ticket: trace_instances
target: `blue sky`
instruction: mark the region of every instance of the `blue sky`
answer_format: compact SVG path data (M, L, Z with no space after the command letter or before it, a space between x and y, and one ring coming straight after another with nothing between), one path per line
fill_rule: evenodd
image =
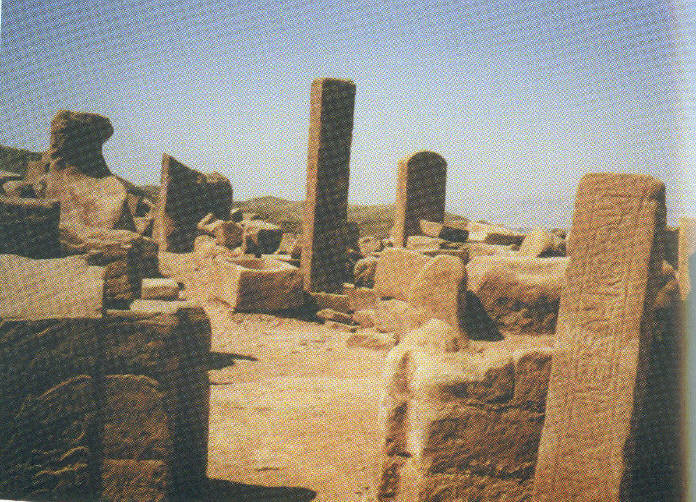
M60 108L98 112L112 119L116 133L105 145L105 157L112 171L138 183L159 181L161 152L168 152L198 170L220 172L232 179L237 200L268 194L300 201L304 196L310 84L313 78L327 76L353 79L357 86L349 200L353 203L394 202L398 158L423 148L440 152L448 161L447 209L463 215L522 226L568 226L576 186L583 173L598 171L640 172L656 176L668 185L668 203L676 216L681 200L696 201L696 189L683 182L683 170L692 167L696 153L690 73L694 68L693 9L677 3L592 1L577 2L411 1L335 1L325 0L237 2L229 1L156 1L2 0L2 100L0 104L0 144L43 150L47 145L50 118Z

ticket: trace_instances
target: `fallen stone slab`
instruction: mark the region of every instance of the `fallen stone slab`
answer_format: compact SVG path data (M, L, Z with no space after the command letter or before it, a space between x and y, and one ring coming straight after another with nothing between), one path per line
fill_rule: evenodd
M463 224L455 226L457 224L451 223L443 223L424 220L420 220L419 224L421 233L425 236L442 239L446 241L463 243L468 240L469 232L467 228Z
M394 334L382 333L374 329L361 329L357 331L347 339L346 344L349 347L354 347L378 350L390 350L395 346L396 341L393 335Z
M317 309L330 309L346 314L351 312L349 304L349 300L347 295L335 293L313 292L309 294Z
M371 328L375 326L375 313L374 309L364 309L353 312L352 316L352 320L359 325L364 328Z
M479 222L470 223L468 241L479 241L486 244L497 245L512 245L517 246L521 245L525 237L525 234L508 229L502 226Z
M351 325L355 324L353 317L349 314L341 312L326 308L320 310L315 314L318 318L324 321L330 321Z
M180 291L179 284L177 281L169 278L142 278L141 299L172 300L177 299Z

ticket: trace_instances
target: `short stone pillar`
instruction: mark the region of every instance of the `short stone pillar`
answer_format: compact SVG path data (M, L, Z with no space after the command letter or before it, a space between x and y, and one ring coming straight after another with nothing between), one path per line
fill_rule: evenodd
M394 218L394 225L391 235L395 246L405 246L407 237L420 234L420 219L440 223L444 221L446 189L446 175L447 165L445 159L437 153L426 151L419 151L399 160L397 194Z
M346 255L345 234L347 222L347 209L350 149L352 138L355 85L352 81L327 78L313 80L312 86L307 171L307 186L303 232L302 266L305 291L340 292L346 268Z

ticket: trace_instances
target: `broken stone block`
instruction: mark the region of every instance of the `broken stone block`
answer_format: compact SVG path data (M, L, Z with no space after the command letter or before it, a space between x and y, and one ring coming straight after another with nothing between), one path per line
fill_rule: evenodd
M384 389L380 405L381 455L381 469L377 485L378 499L399 501L464 500L479 500L489 502L500 500L530 500L536 455L544 417L543 409L528 406L527 400L515 400L516 377L529 375L543 379L543 364L536 355L540 351L534 344L528 347L521 343L496 342L483 345L478 352L441 352L432 348L416 348L399 344L388 354L385 369ZM516 366L521 360L528 361L524 370L517 371Z
M517 246L521 245L525 237L525 234L508 229L502 226L480 222L470 223L468 241L478 241L486 244L497 245L512 245Z
M302 276L298 268L283 262L267 258L241 258L229 259L219 256L214 259L210 272L210 280L213 293L217 298L225 302L232 308L239 311L273 311L290 309L299 307L304 304L304 295L302 285Z
M318 318L324 321L331 321L349 325L355 324L354 323L353 317L349 314L333 310L328 308L319 310L316 314Z
M188 167L167 154L163 154L161 185L153 235L160 246L160 250L176 252L188 252L192 250L194 240L198 234L197 225L201 219L209 213L213 213L217 219L225 220L229 218L232 201L232 188L229 180L216 173L204 174Z
M439 319L432 318L419 327L406 332L400 339L399 343L407 346L427 348L442 352L451 352L461 350L468 346L468 340L464 334L454 328L448 323Z
M377 350L390 350L395 346L396 342L395 338L393 334L383 333L371 328L369 329L361 329L357 331L347 339L346 344L349 347L356 347Z
M354 274L354 282L355 286L359 287L374 288L374 280L378 263L378 259L372 256L368 256L357 261L354 267L353 276Z
M552 233L540 228L536 228L526 235L520 247L519 252L519 256L540 257L565 256L565 240Z
M143 278L142 281L141 294L141 298L145 299L168 300L173 300L178 298L179 294L179 285L177 281L169 278Z
M349 310L355 312L361 310L374 308L379 299L374 289L371 288L356 287L345 290L348 297L348 302Z
M282 239L282 232L279 226L259 220L247 221L242 223L243 229L243 242L242 247L244 254L258 255L274 253L278 248Z
M233 249L243 244L243 237L245 230L240 224L232 221L222 221L215 226L214 233L216 244Z
M424 309L430 313L432 317L446 322L454 331L462 333L462 347L466 346L466 336L463 331L463 319L466 308L466 298L467 278L465 261L457 257L441 255L433 258L423 267L411 283L408 293L408 302L414 307Z
M566 258L478 257L469 262L467 269L469 276L468 290L472 296L472 305L476 304L482 307L486 316L494 322L501 334L509 334L552 335L555 330L560 298L565 282L565 272L568 262ZM472 314L475 309L469 309L468 314Z
M385 248L378 259L375 276L375 283L374 288L382 298L392 298L407 301L410 288L413 281L418 275L423 267L428 263L430 259L418 252L401 248Z
M416 308L406 302L400 300L392 299L390 300L380 300L377 304L374 310L375 326L380 332L391 332L396 333L400 339L409 332L423 325L431 318L431 314L425 310Z
M446 241L463 243L468 240L469 231L467 229L464 225L459 226L455 226L451 223L444 223L425 220L421 219L419 222L420 231L425 236L441 239Z
M0 196L0 253L15 254L32 258L54 258L60 256L59 232L60 210L60 204L59 200L41 199L25 199Z
M344 313L350 313L349 301L347 295L330 293L317 292L315 293L309 293L317 309L330 309Z
M104 268L89 265L84 256L77 256L62 258L35 260L15 255L0 255L0 319L96 318L101 316L104 281Z

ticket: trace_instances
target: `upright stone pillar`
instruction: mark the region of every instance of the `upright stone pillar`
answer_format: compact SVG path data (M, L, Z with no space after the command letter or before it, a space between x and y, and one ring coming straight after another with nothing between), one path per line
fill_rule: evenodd
M674 363L677 332L663 332L655 314L657 292L664 282L661 236L665 226L665 193L663 184L648 176L617 174L590 174L580 181L570 237L571 256L566 274L567 283L561 299L545 418L535 475L534 501L575 501L678 500L674 482L679 461L671 456L678 453L679 433L676 429L679 385Z
M426 151L419 151L401 159L399 165L397 195L394 218L394 226L392 232L392 238L395 246L405 246L408 236L420 234L419 220L423 219L434 222L443 222L445 212L446 178L447 165L445 159L437 153Z
M345 276L346 260L345 230L347 223L347 203L349 179L349 160L352 137L355 85L352 81L324 78L312 82L307 172L307 191L303 229L302 265L305 291L339 292Z

